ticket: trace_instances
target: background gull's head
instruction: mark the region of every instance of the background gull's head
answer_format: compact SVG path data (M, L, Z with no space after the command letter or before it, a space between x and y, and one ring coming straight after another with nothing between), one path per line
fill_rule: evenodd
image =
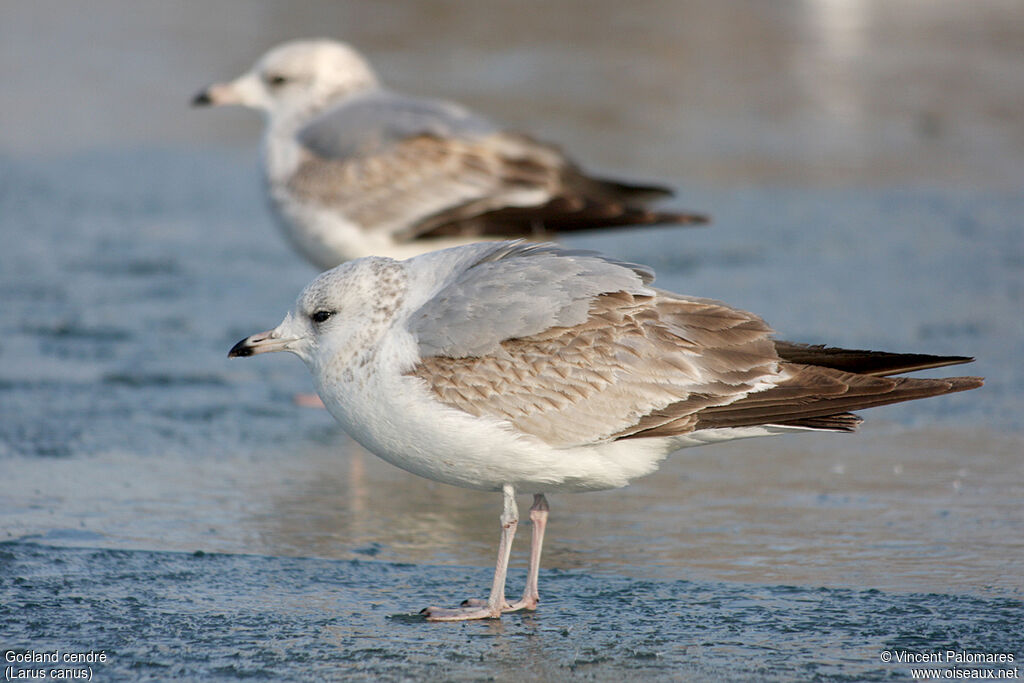
M355 50L344 43L325 39L291 41L274 47L259 59L250 71L232 81L210 85L195 96L192 103L197 106L240 105L264 111L271 120L299 118L304 120L343 98L377 86L377 79L368 62Z

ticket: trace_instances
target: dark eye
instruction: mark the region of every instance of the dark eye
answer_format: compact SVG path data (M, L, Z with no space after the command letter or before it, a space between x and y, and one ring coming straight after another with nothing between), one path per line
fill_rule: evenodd
M286 83L288 79L284 76L280 75L268 75L264 77L268 84L275 87L280 86Z
M333 316L334 312L326 310L318 310L311 314L310 318L313 322L318 324L324 322Z

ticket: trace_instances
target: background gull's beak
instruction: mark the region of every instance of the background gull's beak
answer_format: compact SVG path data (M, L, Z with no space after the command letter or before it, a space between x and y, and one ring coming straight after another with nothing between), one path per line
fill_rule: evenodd
M233 83L215 83L205 88L195 95L191 101L192 106L212 106L238 104L243 104L242 97Z
M216 83L212 84L202 90L193 97L191 101L192 106L214 106L229 105L260 106L263 100L257 77L251 74L246 74L232 82Z
M191 106L208 106L214 104L213 100L209 93L209 87L196 94L191 101Z

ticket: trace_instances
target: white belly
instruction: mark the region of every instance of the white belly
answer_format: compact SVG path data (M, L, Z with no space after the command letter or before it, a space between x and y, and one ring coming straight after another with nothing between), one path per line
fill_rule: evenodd
M462 487L486 490L500 490L506 483L526 492L588 491L622 487L635 478L653 472L672 448L666 439L641 439L570 448L554 448L531 436L515 432L509 424L498 420L475 417L438 403L417 378L401 377L391 382L390 391L380 392L380 383L374 382L376 392L362 392L357 381L329 389L318 387L326 406L351 436L369 450L394 465L426 478Z
M390 244L390 239L385 236L369 234L356 224L348 220L342 213L296 199L285 187L277 187L270 190L273 205L281 228L290 243L308 260L324 271L347 261L369 255L380 255Z

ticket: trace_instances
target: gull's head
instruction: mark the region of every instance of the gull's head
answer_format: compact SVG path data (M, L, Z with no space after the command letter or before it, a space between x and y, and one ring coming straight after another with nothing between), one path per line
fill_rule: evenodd
M311 116L347 96L377 86L377 79L368 62L356 51L346 44L326 39L292 41L277 46L261 57L251 70L233 81L210 85L195 96L192 102L194 106L217 105L240 105L265 111L271 118L302 116Z
M238 342L229 352L228 357L245 357L273 351L288 351L302 358L314 373L327 366L342 370L372 356L376 351L379 342L391 326L405 298L407 279L405 268L401 262L381 257L365 257L341 265L318 276L300 294L293 309L276 328L250 336Z

